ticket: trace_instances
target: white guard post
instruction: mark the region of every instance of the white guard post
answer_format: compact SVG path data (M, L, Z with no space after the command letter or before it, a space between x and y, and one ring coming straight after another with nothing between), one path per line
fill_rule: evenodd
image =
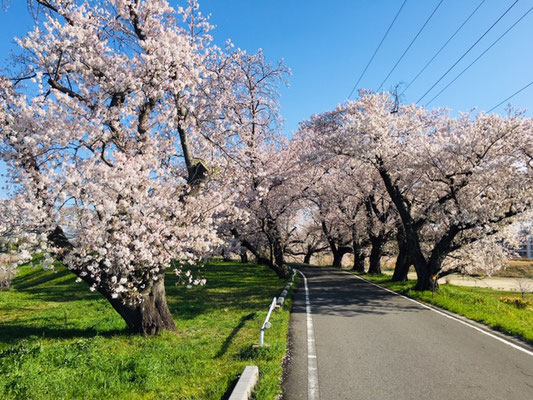
M274 297L269 309L268 313L260 331L260 335L259 346L263 346L264 342L264 331L269 328L270 328L271 325L269 321L271 314L276 305L276 297Z

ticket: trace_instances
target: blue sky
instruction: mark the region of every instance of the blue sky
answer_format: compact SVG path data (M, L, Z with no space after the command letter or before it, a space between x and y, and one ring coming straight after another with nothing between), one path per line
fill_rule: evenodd
M281 109L287 135L297 129L298 123L313 114L333 108L346 99L404 0L200 0L201 11L211 15L211 22L217 26L213 33L216 42L222 44L229 37L237 46L253 52L261 47L272 62L282 58L292 71L288 87L281 90ZM448 107L455 112L473 109L488 110L533 80L533 10L502 39L453 84L427 107ZM428 24L384 85L385 90L401 82L408 83L482 0L444 0ZM402 100L407 103L413 103L443 75L457 60L516 0L486 0L479 10L427 69L404 94ZM360 87L376 90L440 0L407 0L395 24L360 83ZM533 0L520 0L473 49L435 88L420 104L425 103L479 55L533 5ZM13 46L11 37L23 35L30 28L32 21L26 9L26 0L11 0L11 8L6 12L0 12L0 59L6 60ZM532 108L533 85L509 101L516 108ZM504 114L505 104L493 111ZM530 109L526 115L533 115Z

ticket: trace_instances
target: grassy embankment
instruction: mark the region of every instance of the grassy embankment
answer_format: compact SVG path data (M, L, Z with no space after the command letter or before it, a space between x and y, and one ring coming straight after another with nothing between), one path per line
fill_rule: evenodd
M259 330L273 297L279 295L285 283L266 267L247 264L216 263L202 268L201 275L207 279L207 286L189 289L175 285L175 276L167 275L167 294L170 308L178 327L178 333L166 332L158 336L145 338L128 334L123 321L101 295L90 292L85 284L73 282L75 277L62 267L55 273L25 266L14 280L11 291L0 293L0 399L11 399L219 399L224 397L246 365L259 365L260 381L255 394L256 399L275 399L280 391L281 364L286 348L290 303L289 297L283 310L272 314L272 328L266 332L265 341L269 346L254 350L251 345L258 340Z
M526 294L526 302L519 301L511 302L510 299L520 299L520 294L513 292L506 292L489 289L472 287L464 287L447 284L441 284L432 298L432 291L416 291L412 289L416 282L412 280L405 282L392 282L390 275L375 275L363 274L364 278L397 292L417 300L429 303L485 324L493 328L521 338L533 343L533 293Z
M511 259L507 265L500 269L494 272L490 277L515 278L515 279L526 278L533 279L533 260L529 259ZM387 271L391 273L394 269L395 263L395 259L392 258L383 263L382 270ZM480 275L473 275L477 277Z
M533 260L525 259L514 259L509 261L509 265L501 270L495 272L493 276L497 277L518 278L526 278L533 279Z

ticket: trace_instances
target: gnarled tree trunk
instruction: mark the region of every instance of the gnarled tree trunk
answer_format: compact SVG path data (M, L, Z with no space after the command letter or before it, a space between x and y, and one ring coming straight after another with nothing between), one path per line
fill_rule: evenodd
M168 307L164 283L164 275L152 284L149 289L142 293L142 301L134 305L123 304L121 299L112 299L108 294L104 294L108 299L116 311L122 316L131 332L141 334L144 336L156 334L163 330L176 330L176 326Z
M272 250L272 256L269 265L270 268L273 269L280 279L286 279L290 277L290 269L286 264L284 260L284 256L283 247L279 239L279 235L269 237L269 241L271 242Z
M156 334L163 330L176 330L176 326L167 304L165 286L165 270L162 270L156 280L147 283L147 287L141 294L141 301L135 304L124 303L122 299L118 298L113 298L111 293L102 286L97 287L98 292L102 294L111 304L115 310L119 313L126 323L131 332L144 335L149 335ZM49 240L62 250L55 254L55 258L61 262L65 263L66 256L70 250L74 248L65 235L62 229L58 226L48 237ZM90 286L95 283L88 274L82 274L81 271L70 270Z
M349 253L351 250L349 247L345 246L332 246L331 248L333 256L333 264L332 262L333 267L340 268L342 267L342 260L345 254Z
M408 260L408 255L404 252L399 254L396 261L394 270L392 278L392 281L397 282L404 282L408 280L408 274L411 264Z
M370 263L368 273L371 274L382 274L381 267L381 258L383 254L383 249L386 242L386 239L380 236L375 237L370 237L371 242Z
M353 251L354 257L353 270L359 273L364 273L365 269L364 265L366 256L358 240L354 240L353 243Z
M401 191L393 182L391 177L379 158L378 159L379 166L378 170L385 186L392 200L395 205L400 216L405 234L409 260L412 262L417 274L417 283L414 290L430 290L433 285L431 277L431 268L429 264L422 253L420 240L418 232L421 226L421 221L415 221L410 214L404 198ZM435 270L435 274L441 268L435 263L434 268L440 268Z
M408 281L408 273L409 269L412 264L409 258L407 241L406 240L404 229L400 226L398 229L397 234L398 254L395 265L392 281L399 282Z

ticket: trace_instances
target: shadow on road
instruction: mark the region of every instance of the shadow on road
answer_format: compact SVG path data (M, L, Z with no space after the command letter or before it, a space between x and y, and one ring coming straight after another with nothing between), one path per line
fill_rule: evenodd
M407 303L399 305L394 295L356 278L350 276L345 272L329 268L305 267L298 267L306 275L310 288L310 296L312 313L318 315L336 315L346 317L353 317L364 314L399 314L406 311L411 312L418 312L425 309L415 303ZM292 312L297 313L305 313L305 305L301 302L295 302Z

